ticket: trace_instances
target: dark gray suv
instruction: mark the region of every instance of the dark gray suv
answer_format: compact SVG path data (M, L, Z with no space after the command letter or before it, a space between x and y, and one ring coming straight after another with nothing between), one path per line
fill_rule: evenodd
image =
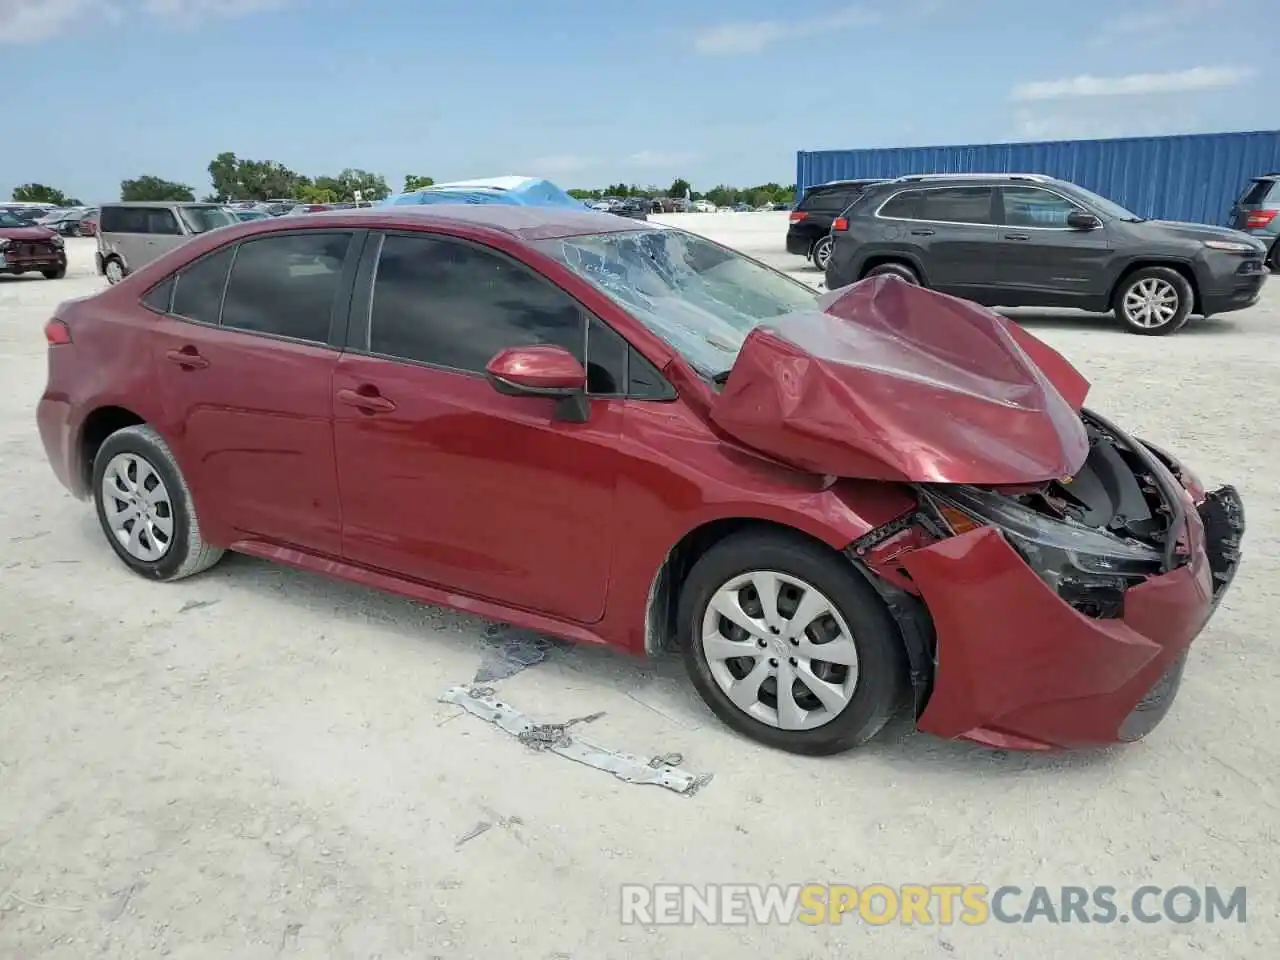
M825 274L829 290L875 274L893 273L906 280L989 306L1071 307L1096 312L1112 311L1127 329L1143 335L1164 335L1180 329L1192 314L1206 316L1246 308L1258 301L1267 274L1265 244L1247 234L1223 227L1143 219L1115 203L1071 183L1035 174L913 175L868 188L832 225L833 249Z

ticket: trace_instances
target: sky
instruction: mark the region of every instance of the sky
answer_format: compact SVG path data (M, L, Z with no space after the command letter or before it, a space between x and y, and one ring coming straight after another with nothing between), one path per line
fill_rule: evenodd
M1145 135L1280 128L1280 60L1263 40L1275 36L1277 0L1076 0L1072 4L1007 0L896 0L891 5L755 0L648 0L644 3L382 0L0 0L0 199L22 182L43 182L91 203L118 197L120 180L150 173L209 191L208 162L221 151L281 163L311 177L354 167L382 173L396 190L407 172L443 180L512 174L548 177L564 187L597 187L620 181L664 185L681 176L703 191L717 184L793 183L797 150Z

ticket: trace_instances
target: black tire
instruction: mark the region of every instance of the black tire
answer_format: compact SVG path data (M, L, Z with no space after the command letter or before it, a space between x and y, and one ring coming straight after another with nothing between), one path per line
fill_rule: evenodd
M120 258L114 256L110 256L104 259L103 266L103 274L106 278L109 284L113 285L128 275L123 262ZM112 267L113 263L118 268L119 278L114 280L112 276L113 272Z
M848 562L825 547L802 538L772 531L750 531L730 536L707 551L694 566L682 587L679 606L678 640L685 666L699 695L727 726L763 744L792 753L815 756L833 755L856 747L872 739L906 702L908 674L904 648L890 614L872 588ZM848 705L824 725L801 731L783 730L750 716L734 705L713 676L700 639L704 612L718 590L735 577L754 571L773 571L805 581L826 595L847 623L857 652L858 678Z
M1273 273L1280 274L1280 238L1273 243L1268 261L1269 268Z
M98 451L93 463L93 494L96 511L104 534L119 558L134 572L146 578L161 581L177 581L209 569L221 559L225 551L204 542L190 491L167 444L153 428L145 425L136 425L121 429L108 437ZM120 454L129 454L145 462L158 475L168 494L173 530L166 551L155 560L147 561L131 555L111 530L105 505L104 481L108 465Z
M64 266L54 270L49 270L41 271L46 280L60 280L65 278L66 274L66 267Z
M866 271L863 279L881 275L890 275L897 276L905 281L914 285L923 285L919 276L912 267L904 263L898 262L888 262L879 264Z
M1112 307L1117 321L1126 329L1133 333L1146 336L1163 336L1176 332L1184 326L1190 317L1194 301L1194 293L1190 284L1182 274L1172 268L1155 266L1140 268L1122 280L1115 290L1112 300ZM1169 319L1152 326L1146 326L1138 319L1130 315L1125 308L1125 299L1130 292L1147 282L1152 282L1172 288L1177 298L1176 307Z
M833 238L828 235L815 242L810 251L809 259L817 269L825 271L833 248Z

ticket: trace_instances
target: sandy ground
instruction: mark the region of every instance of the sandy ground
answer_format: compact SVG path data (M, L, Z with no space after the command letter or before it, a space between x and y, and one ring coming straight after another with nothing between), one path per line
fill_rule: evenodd
M239 556L180 585L154 585L132 576L111 556L88 506L73 501L51 477L32 419L46 373L41 326L58 300L96 291L91 241L71 241L72 271L64 281L0 279L0 710L0 958L462 958L887 957L898 958L1273 957L1277 955L1277 720L1277 537L1280 533L1280 287L1254 310L1192 325L1168 340L1131 337L1101 318L1024 316L1027 326L1074 359L1096 383L1093 403L1136 431L1187 455L1208 481L1239 483L1249 508L1248 562L1221 611L1196 646L1177 707L1149 741L1120 750L1044 757L994 752L919 736L898 724L865 751L819 762L768 751L725 732L695 697L674 660L644 663L598 650L563 650L498 685L504 699L538 719L561 720L601 711L592 738L645 756L679 751L687 768L715 776L694 798L634 784L529 748L437 698L446 688L471 681L486 654L485 623ZM874 927L852 919L836 927L625 927L618 922L620 884L731 882L1112 884L1124 895L1142 884L1248 886L1247 923ZM786 215L720 214L678 218L719 239L817 280L781 250Z

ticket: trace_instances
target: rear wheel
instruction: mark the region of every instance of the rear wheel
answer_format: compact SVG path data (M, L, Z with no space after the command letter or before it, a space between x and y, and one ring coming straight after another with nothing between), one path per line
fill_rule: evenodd
M872 738L905 702L906 678L905 655L895 627L881 600L847 561L822 546L784 533L768 531L737 534L712 547L693 567L681 591L678 635L687 671L702 698L726 725L766 745L799 754L828 755L854 748Z
M1139 269L1121 282L1114 295L1113 308L1117 319L1131 332L1148 336L1161 336L1176 332L1187 322L1191 312L1194 296L1190 283L1180 273L1170 268L1157 266Z
M66 274L66 267L64 266L53 270L46 270L42 271L43 276L48 280L59 280L65 278Z
M833 246L833 240L829 235L820 239L814 244L809 257L816 268L825 271L830 260Z
M213 566L225 552L204 542L190 491L166 443L155 430L144 424L120 429L105 440L94 458L93 487L95 506L103 532L119 558L133 571L152 580L171 581L191 576Z
M896 276L913 285L921 285L921 280L914 270L905 263L897 262L880 263L864 273L864 278L883 275L889 275Z
M113 285L123 280L125 275L122 262L117 258L113 257L106 260L104 267L104 273L109 283Z

